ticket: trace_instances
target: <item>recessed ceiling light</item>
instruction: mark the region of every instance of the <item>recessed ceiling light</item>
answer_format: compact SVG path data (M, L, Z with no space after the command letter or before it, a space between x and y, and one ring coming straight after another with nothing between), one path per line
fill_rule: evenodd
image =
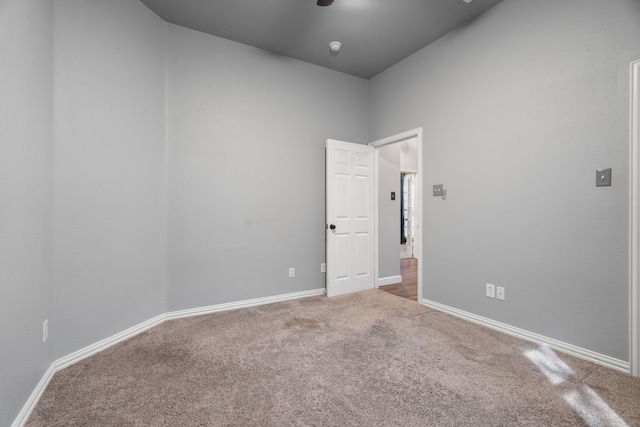
M473 0L463 0L464 2L468 4L469 3Z

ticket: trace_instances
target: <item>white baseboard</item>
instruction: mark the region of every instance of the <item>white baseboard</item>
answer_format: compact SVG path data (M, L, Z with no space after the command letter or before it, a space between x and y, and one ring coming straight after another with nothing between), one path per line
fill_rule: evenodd
M266 297L227 303L202 307L198 308L175 311L166 313L166 320L182 318L213 313L218 312L267 304L308 297L323 295L325 292L325 288L311 290L279 295L270 297Z
M400 283L402 282L402 278L401 274L396 276L392 276L381 278L378 279L378 286L392 285L393 284Z
M215 305L192 309L176 311L162 314L72 353L53 362L36 387L10 427L24 427L31 413L35 407L51 379L55 373L86 358L162 323L167 320L194 316L229 310L249 307L308 297L322 295L326 292L324 288L311 290L254 299Z
M55 362L56 366L56 372L108 348L116 344L132 337L142 332L160 324L165 320L165 314L162 314L151 319L141 323L91 345L90 345L59 359Z
M426 306L480 325L538 344L544 345L555 350L601 365L630 374L630 363L573 345L503 323L467 312L432 301L426 299L422 299L421 303Z
M54 361L50 366L45 373L29 397L27 401L11 425L11 427L20 427L24 426L36 405L56 371L56 366Z

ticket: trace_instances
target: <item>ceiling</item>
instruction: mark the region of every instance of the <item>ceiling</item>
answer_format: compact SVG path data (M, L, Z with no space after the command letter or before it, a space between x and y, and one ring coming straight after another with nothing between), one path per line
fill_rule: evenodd
M467 4L464 0L335 0L332 6L321 7L316 5L316 0L141 0L144 4L166 21L175 24L273 52L366 79L371 78L485 11L503 0L474 0ZM333 41L342 42L342 49L336 54L331 52L328 44Z

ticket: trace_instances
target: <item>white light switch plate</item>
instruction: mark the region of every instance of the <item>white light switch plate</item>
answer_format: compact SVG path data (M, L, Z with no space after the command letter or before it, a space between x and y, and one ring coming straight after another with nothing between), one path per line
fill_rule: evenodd
M487 283L486 286L486 296L490 298L495 298L496 296L496 290L495 285Z

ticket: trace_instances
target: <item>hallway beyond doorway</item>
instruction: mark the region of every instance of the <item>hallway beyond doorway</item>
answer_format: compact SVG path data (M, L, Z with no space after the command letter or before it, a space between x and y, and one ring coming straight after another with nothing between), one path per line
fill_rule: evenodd
M417 302L417 283L418 261L416 258L409 258L407 259L401 259L401 270L402 282L396 284L380 286L379 289L397 296L412 300Z

